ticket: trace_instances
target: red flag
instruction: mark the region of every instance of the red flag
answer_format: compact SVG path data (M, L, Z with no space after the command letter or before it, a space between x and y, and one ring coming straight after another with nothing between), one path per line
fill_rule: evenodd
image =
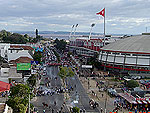
M105 7L104 9L97 13L95 14L99 15L102 15L104 18L105 14Z

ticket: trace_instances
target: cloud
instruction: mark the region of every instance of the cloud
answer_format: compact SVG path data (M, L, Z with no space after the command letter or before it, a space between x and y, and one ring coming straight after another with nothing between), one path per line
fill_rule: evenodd
M57 31L61 30L70 31L71 26L78 23L79 25L77 31L82 31L89 32L89 30L91 23L96 23L96 25L93 29L93 32L103 32L103 17L101 16L97 16L96 13L103 9L105 6L106 10L106 32L109 33L119 33L138 34L145 30L145 27L149 27L150 19L149 13L150 11L149 3L150 5L150 0L95 0L1 0L0 5L0 11L1 9L0 16L1 14L0 23L0 29L13 30L32 30L36 28L38 28L41 30L53 30Z

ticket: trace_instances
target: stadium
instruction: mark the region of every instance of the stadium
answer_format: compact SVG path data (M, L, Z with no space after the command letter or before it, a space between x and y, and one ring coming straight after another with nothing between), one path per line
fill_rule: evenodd
M114 72L118 72L140 74L150 74L150 34L143 33L142 35L134 36L133 36L120 40L117 41L107 45L102 48L100 48L99 59L99 60L104 68L105 69Z

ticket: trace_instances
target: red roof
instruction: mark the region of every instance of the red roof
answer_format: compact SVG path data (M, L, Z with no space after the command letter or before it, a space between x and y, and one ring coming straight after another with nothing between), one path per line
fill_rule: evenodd
M22 46L14 45L10 45L10 48L23 48L25 50L35 50L30 46Z
M34 60L28 57L19 57L19 58L15 60L11 60L10 62L15 63L31 63L32 60Z
M2 81L0 81L0 92L6 91L10 90L10 84Z

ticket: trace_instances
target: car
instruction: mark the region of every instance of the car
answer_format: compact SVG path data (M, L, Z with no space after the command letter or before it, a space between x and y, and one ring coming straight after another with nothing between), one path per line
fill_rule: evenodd
M145 80L140 80L139 83L144 84L145 82Z

